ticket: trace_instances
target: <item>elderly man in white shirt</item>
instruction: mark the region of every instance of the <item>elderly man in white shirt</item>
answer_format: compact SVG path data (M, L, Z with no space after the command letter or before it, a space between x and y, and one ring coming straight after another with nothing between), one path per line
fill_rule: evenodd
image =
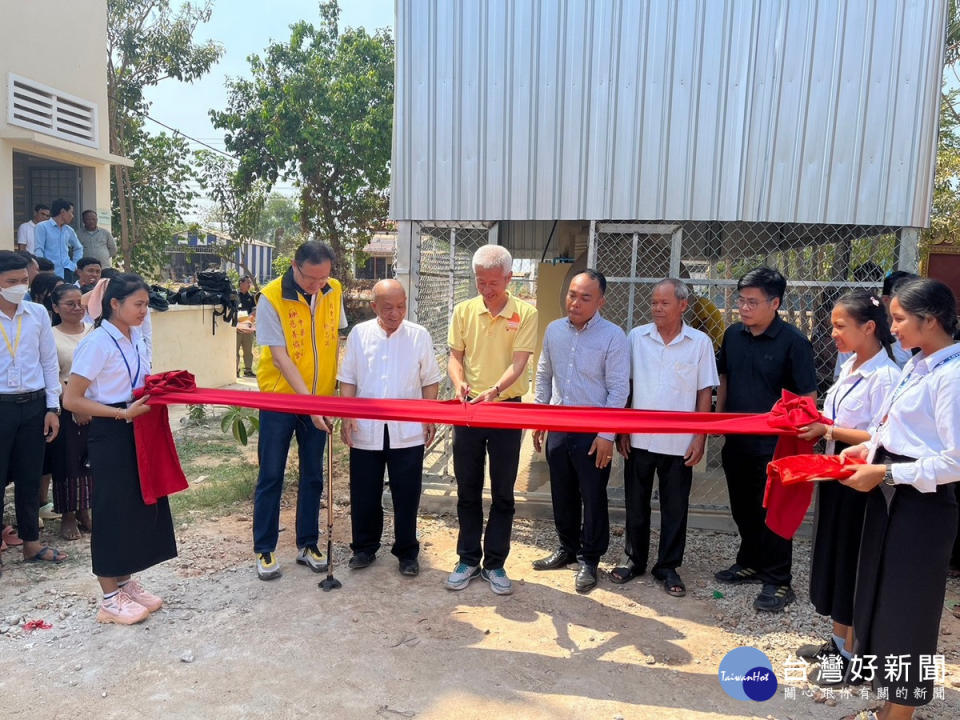
M435 424L355 419L344 419L341 428L342 439L350 448L350 484L352 535L350 569L362 569L373 562L380 547L383 527L382 495L385 469L389 472L389 483L394 509L394 542L391 552L398 558L400 574L415 577L419 572L416 522L422 486L422 470L424 451L435 435ZM405 320L406 294L400 282L388 278L374 285L372 306L377 318L359 324L350 332L338 374L341 396L387 399L436 399L443 375L438 365L429 332L421 326Z
M687 591L676 569L682 564L685 543L689 498L692 482L692 468L704 457L705 435L634 435L618 436L618 449L625 458L625 502L626 506L625 563L611 572L611 581L622 584L646 571L650 538L651 496L655 472L659 479L661 527L658 557L651 573L671 596L682 597ZM680 280L667 278L654 285L651 301L653 322L633 329L628 336L631 358L631 407L636 409L710 412L712 391L719 381L712 342L707 335L686 325L683 320L690 293L688 286Z

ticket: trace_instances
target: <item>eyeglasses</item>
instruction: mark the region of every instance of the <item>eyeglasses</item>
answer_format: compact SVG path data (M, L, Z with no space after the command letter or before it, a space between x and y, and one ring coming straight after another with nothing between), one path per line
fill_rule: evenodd
M760 301L753 298L745 298L738 295L735 300L737 305L741 308L745 308L751 310L756 310L761 304L770 303L773 299L768 299Z
M317 283L326 283L329 279L329 275L321 277L314 276L304 273L301 265L295 265L296 268L301 275L307 280Z

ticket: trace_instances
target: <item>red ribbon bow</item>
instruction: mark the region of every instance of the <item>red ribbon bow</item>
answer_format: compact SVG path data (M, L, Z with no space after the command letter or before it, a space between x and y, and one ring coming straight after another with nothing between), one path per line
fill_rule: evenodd
M821 415L813 398L797 395L784 389L781 398L769 412L768 425L791 433L780 436L774 455L774 462L768 464L766 485L763 503L766 513L765 522L772 532L791 540L802 523L812 499L813 485L809 483L784 483L782 474L771 469L782 458L812 454L814 442L802 440L796 436L800 428L815 423L832 424L831 420Z

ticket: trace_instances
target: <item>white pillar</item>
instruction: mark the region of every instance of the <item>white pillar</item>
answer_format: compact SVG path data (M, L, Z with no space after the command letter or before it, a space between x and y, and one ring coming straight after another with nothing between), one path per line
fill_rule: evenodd
M903 227L898 232L898 248L897 269L913 273L916 273L918 269L918 263L919 247L921 228L909 227Z

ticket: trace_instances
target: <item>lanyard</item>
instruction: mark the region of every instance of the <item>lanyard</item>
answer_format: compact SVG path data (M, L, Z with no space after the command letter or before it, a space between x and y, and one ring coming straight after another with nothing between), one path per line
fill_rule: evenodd
M23 315L21 313L18 318L17 330L14 342L11 344L9 337L1 323L0 326L0 333L2 333L6 346L10 352L12 364L15 368L17 364L16 355L21 340Z
M854 384L838 399L835 394L832 405L832 418L836 423L837 419L837 410L841 407L843 402L849 395L863 380L863 376L860 376Z
M140 374L141 368L141 361L139 353L135 344L132 346L137 356L137 369L136 374L131 373L130 365L127 360L124 353L120 347L116 339L111 334L107 333L118 350L126 368L131 385L131 392L136 388L136 384Z
M891 409L906 387L913 376L914 366L906 376L901 381L893 393L887 405L886 411L881 421L881 425L886 423ZM960 357L960 351L958 351L937 363L927 374L927 376L932 375L939 367Z

